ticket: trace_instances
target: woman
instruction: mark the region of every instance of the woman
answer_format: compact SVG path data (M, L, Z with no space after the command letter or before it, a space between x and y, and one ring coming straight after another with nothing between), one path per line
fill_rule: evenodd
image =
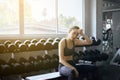
M73 26L68 32L68 33L67 37L62 39L59 44L59 71L61 75L69 77L68 78L68 80L77 80L75 79L79 77L79 72L83 69L79 67L78 66L77 68L73 60L73 55L75 51L74 50L75 46L80 45L88 45L92 44L92 42L86 34L84 34L82 29L81 29L77 26ZM77 39L77 37L79 34L85 38L85 40L81 40Z

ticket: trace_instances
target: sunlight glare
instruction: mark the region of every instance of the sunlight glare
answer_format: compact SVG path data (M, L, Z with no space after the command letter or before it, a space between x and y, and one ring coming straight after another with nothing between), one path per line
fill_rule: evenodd
M31 8L32 17L36 20L39 21L44 20L48 20L54 17L55 19L55 1L53 0L27 0L27 1L29 4Z

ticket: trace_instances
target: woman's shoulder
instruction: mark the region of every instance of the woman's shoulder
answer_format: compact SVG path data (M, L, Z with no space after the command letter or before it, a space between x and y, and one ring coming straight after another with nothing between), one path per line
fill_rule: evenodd
M66 38L62 38L61 41L61 42L65 41Z

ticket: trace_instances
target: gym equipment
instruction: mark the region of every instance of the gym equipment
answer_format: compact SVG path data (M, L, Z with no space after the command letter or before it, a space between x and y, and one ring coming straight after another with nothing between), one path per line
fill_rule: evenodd
M8 62L9 65L11 66L12 72L11 74L19 74L23 73L23 66L19 63L13 58L10 58Z
M97 46L101 44L101 40L99 39L94 38L96 37L91 37L89 38L93 41L92 46Z
M28 46L28 50L31 51L35 51L36 49L36 47L34 43L30 43Z
M23 69L22 69L24 73L28 73L33 71L34 69L34 65L33 64L29 62L30 61L24 58L22 56L19 61L19 62Z
M53 40L52 38L48 38L46 42L51 42L52 44Z
M36 68L38 71L44 69L45 65L44 67L43 60L44 60L42 56L37 56L36 60L37 60Z
M5 65L6 63L4 60L0 59L0 65Z
M7 63L7 64L11 65L12 64L18 63L17 62L14 58L10 58Z
M78 45L75 47L86 47L95 46L99 46L101 44L101 40L100 39L96 39L96 38L92 36L92 37L89 38L92 40L92 44L88 45L84 45L80 46L82 45ZM80 40L84 40L84 37L80 37Z
M16 50L16 46L13 44L9 44L7 48L8 48L8 52L15 52Z
M36 46L36 50L44 50L44 45L42 44L44 43L38 42L34 45Z
M94 50L85 50L84 52L80 51L79 54L75 55L78 57L74 58L78 60L76 61L81 60L88 61L92 61L92 63L95 63L97 61L106 61L108 58L109 57L108 54L104 53L102 53L98 50L96 49Z
M11 41L8 40L4 42L5 47L7 48L10 43L11 45Z
M44 49L47 50L51 50L52 48L52 43L50 42L45 42L44 45Z
M4 44L0 44L0 54L5 52L6 50L5 45Z
M58 55L54 54L52 56L52 64L55 64L51 66L53 67L51 68L53 68L57 69L59 64L59 59Z
M60 42L60 38L55 38L54 41L56 41Z
M19 63L22 67L21 70L22 68L22 73L26 73L26 69L25 71L26 67L29 67L24 64L28 63L28 62L25 58L21 57L19 60L18 64Z
M19 51L22 52L29 50L27 49L27 45L24 43L20 44L19 45Z
M37 70L35 69L36 67L36 59L34 57L30 56L28 60L28 61L30 64L29 66L30 72Z
M19 63L13 63L15 64L11 64L12 70L12 74L20 74L24 73L24 66Z
M101 56L102 60L105 61L109 58L109 55L105 53L102 53Z
M31 43L37 43L39 41L37 39L33 39L32 38Z
M103 34L103 41L107 41L108 39L108 35L105 31Z
M26 40L25 39L24 44L26 44L27 48L28 46L31 42L30 40Z
M78 62L80 58L80 55L79 54L75 52L73 56L73 59L75 63L79 63Z
M44 43L46 42L46 39L40 39L39 42Z
M52 41L52 49L58 49L58 44L59 42L58 41L54 41L53 43Z
M1 76L6 76L11 75L12 71L12 67L10 65L6 64L4 65L0 65L1 72L0 70L1 74Z
M120 49L118 49L116 53L113 57L111 61L110 62L111 66L112 65L120 66Z
M43 63L44 67L43 67L46 71L46 69L50 69L52 64L51 60L52 58L48 55L46 53L43 57Z
M23 42L19 40L16 40L14 43L14 44L18 50L19 44L20 44Z

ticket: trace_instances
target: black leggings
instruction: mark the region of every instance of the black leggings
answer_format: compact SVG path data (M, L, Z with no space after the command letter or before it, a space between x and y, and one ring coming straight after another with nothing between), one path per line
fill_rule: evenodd
M75 67L78 71L80 75L83 74L92 74L96 73L97 67L93 65L75 65L74 62L70 61L68 63ZM59 63L59 71L61 75L68 77L68 80L80 80L76 78L75 75L75 71L72 69L68 67L63 65L64 64Z

